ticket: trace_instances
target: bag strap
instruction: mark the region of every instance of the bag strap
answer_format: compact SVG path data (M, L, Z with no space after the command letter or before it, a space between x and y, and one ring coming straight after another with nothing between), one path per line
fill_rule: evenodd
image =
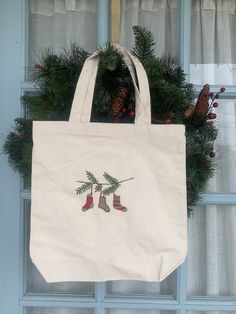
M69 121L80 122L89 122L91 114L93 96L99 60L98 52L94 52L90 57L86 59L77 84L71 110ZM136 107L135 108L135 123L142 124L151 124L150 94L148 81L146 73L140 61L135 57L130 54L128 50L116 44L114 44L117 51L123 56L123 60L126 64L128 68L131 75L135 90ZM137 87L136 80L135 69L136 71L138 84L139 88Z

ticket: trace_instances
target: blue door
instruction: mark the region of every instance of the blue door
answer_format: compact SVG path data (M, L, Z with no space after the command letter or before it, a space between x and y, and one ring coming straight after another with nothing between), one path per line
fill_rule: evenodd
M173 1L155 0L91 0L87 1L77 0L0 0L0 32L1 36L0 63L0 138L1 148L4 141L4 136L10 131L16 117L25 115L20 100L21 95L34 91L34 87L27 77L27 68L33 65L43 48L52 43L54 48L59 50L72 39L88 50L94 50L113 36L125 46L130 47L132 39L130 28L137 23L152 29L157 41L166 52L174 51L178 56L189 81L195 85L197 91L201 90L201 85L210 82L213 92L226 82L226 91L219 113L219 122L220 136L216 147L220 157L218 169L193 217L189 219L189 259L162 283L149 283L134 281L113 281L105 283L77 282L47 283L29 259L28 250L28 243L30 228L30 188L25 184L23 179L9 167L6 156L0 154L0 314L91 314L124 314L213 313L236 313L236 232L236 181L235 128L236 96L235 57L230 61L221 57L213 60L209 54L199 61L198 57L201 51L210 51L209 39L218 56L227 54L221 53L218 43L213 41L218 33L206 40L208 33L218 27L221 34L222 45L227 45L226 38L227 34L235 35L230 28L236 25L235 1L213 1L185 0ZM214 18L215 27L210 26L206 22ZM220 23L222 11L224 15L224 23ZM230 19L227 25L227 15Z

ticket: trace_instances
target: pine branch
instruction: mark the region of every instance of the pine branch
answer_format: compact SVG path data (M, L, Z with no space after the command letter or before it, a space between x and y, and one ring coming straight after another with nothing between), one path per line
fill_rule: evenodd
M32 121L28 119L22 118L16 118L15 121L15 128L14 128L16 132L19 132L17 133L22 134L26 132L27 134L31 136L32 134Z
M103 195L107 196L111 194L116 192L116 191L119 187L121 185L117 184L115 185L111 185L111 186L106 188L102 191Z
M125 179L118 182L119 184L130 180L134 179L134 177L130 177L132 178Z
M174 57L169 54L167 55L163 55L161 56L163 57L159 58L161 73L160 74L165 77L166 80L171 83L177 85L175 86L181 87L186 84L185 80L185 76L184 72L179 64L178 60Z
M100 57L99 66L99 70L100 74L105 73L103 72L107 70L111 71L115 71L122 59L122 58L119 53L117 53L116 49L113 45L112 43L107 43L106 47L105 48L101 47L99 50L99 59Z
M102 184L97 184L95 188L95 192L99 192L102 191Z
M93 184L91 185L96 184L100 186L106 185L110 185L113 183L98 182L96 183L91 183ZM118 184L134 179L134 177L130 177L132 178L128 178L120 181L116 181L118 182L113 184ZM90 183L92 182L86 181L78 180L75 182L84 183Z
M92 183L88 182L85 183L76 189L76 194L81 194L91 189L92 187Z
M103 175L107 182L108 181L111 185L115 185L119 184L119 183L118 179L115 178L110 175L106 172L105 171Z
M74 43L72 43L69 49L67 48L64 49L62 54L61 55L62 59L64 56L64 59L66 63L70 63L72 65L83 65L84 62L89 55L89 53L85 50L83 48L79 47Z
M154 57L154 49L152 48L155 44L154 41L154 37L152 33L144 28L140 26L134 26L133 28L133 32L135 37L133 49L132 48L131 53L134 55L143 63L149 59Z
M96 178L90 171L86 171L86 175L89 181L94 184L98 184L98 180Z

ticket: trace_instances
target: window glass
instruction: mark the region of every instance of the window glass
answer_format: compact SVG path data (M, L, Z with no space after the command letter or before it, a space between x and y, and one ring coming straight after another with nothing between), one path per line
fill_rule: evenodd
M191 314L235 314L236 312L234 311L189 311L186 313Z
M189 241L188 264L188 296L236 296L236 274L235 270L236 258L236 205L208 205L206 206L200 206L196 208L192 216L189 220Z
M37 307L27 307L25 311L26 314L93 314L94 312L94 310L90 309L84 309L86 308L81 309L73 308L65 308L61 307L59 308Z
M152 297L160 295L174 295L176 283L176 273L174 272L163 281L164 282L158 283L153 283L138 281L111 281L107 283L107 294L110 295L114 296L129 295L135 295L152 296Z
M191 44L191 54L190 81L194 84L202 84L206 83L214 85L236 85L236 39L235 35L236 23L236 1L228 0L219 1L215 0L209 0L205 1L199 0L192 0L192 7Z
M97 13L96 0L61 0L57 1L51 0L29 0L29 18L28 16L29 29L28 64L33 65L38 58L49 48L57 51L69 46L74 42L83 48L88 51L92 51L96 50L97 44Z
M161 310L134 310L118 309L107 310L107 314L173 314L177 313L175 311Z
M220 99L216 102L219 104L215 111L217 115L215 122L215 124L218 130L218 136L216 141L214 144L214 151L216 155L213 159L214 162L215 174L209 181L207 189L208 192L236 192L236 126L236 99Z
M133 42L133 34L132 27L135 25L140 25L153 33L156 44L154 48L157 55L161 55L164 53L169 53L177 57L178 45L177 35L178 27L178 0L155 0L151 1L141 0L122 0L121 3L120 34L121 38L121 45L122 45L130 49Z

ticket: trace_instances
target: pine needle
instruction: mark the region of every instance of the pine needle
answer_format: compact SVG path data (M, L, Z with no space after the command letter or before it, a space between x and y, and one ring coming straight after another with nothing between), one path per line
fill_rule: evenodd
M154 41L154 37L152 33L145 28L144 28L140 26L134 26L133 29L134 36L135 36L133 48L132 47L131 53L134 55L143 63L149 59L155 56L153 46L155 45Z

